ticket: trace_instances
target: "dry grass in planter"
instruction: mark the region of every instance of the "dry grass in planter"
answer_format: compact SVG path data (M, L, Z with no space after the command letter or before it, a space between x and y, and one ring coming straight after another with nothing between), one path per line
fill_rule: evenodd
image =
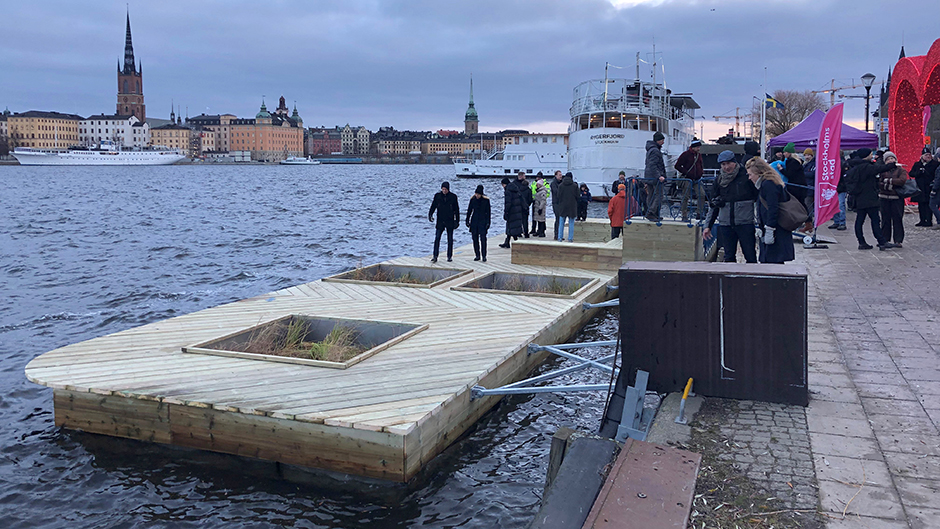
M293 317L289 322L280 322L262 327L256 334L252 334L246 343L229 345L227 348L233 351L335 362L345 362L368 349L357 344L358 334L354 329L341 325L336 325L322 341L305 341L311 331L309 322Z

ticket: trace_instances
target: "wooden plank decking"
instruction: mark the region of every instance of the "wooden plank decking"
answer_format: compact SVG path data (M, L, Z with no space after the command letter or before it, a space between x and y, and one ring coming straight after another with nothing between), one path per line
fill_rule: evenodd
M497 247L493 237L487 263L473 261L472 247L457 248L453 263L440 262L441 267L472 269L472 273L429 289L317 281L105 336L45 353L26 365L27 379L53 388L56 425L102 434L223 452L397 481L407 480L497 402L493 397L470 402L469 389L476 384L492 387L519 379L545 358L541 355L527 355L528 342L557 343L570 337L594 314L581 310L582 302L607 299L606 285L617 282L614 272L511 264L509 251ZM428 324L429 328L345 370L181 352L181 348L213 339L291 314ZM450 288L493 271L595 278L600 280L577 299L456 291ZM432 267L427 258L400 257L389 264Z

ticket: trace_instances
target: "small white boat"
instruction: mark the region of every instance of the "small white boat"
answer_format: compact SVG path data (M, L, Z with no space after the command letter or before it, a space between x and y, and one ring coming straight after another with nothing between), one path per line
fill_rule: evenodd
M506 177L522 171L531 176L540 172L547 177L557 170L568 171L568 157L567 134L524 134L513 136L513 143L505 146L505 148L480 159L455 159L454 168L457 177L471 178L486 177Z
M322 163L318 160L313 160L308 157L300 157L290 156L285 159L278 162L282 165L319 165Z

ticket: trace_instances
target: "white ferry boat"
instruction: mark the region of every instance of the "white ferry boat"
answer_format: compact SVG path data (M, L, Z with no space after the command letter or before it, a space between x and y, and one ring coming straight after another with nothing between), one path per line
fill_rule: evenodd
M302 157L288 156L285 160L281 160L278 164L285 165L319 165L322 163L318 160L314 160L308 157Z
M503 177L516 174L521 171L532 176L540 172L547 177L557 170L568 171L568 147L566 134L521 134L512 136L512 143L507 145L503 149L477 159L455 159L454 164L456 176L472 178L481 177Z
M677 158L689 145L694 137L694 110L700 108L690 94L675 94L653 78L651 82L641 80L638 59L636 79L613 79L605 78L586 81L574 87L568 146L568 167L577 182L586 183L595 199L606 200L612 195L610 187L622 169L628 177L644 175L646 146L656 131L662 131L666 138L662 148L668 173L675 175L674 165ZM652 66L655 72L655 61Z
M20 165L170 165L186 158L176 150L148 149L122 150L111 141L101 142L98 148L70 148L64 151L60 150L25 148L19 147L14 150L13 155L18 161Z

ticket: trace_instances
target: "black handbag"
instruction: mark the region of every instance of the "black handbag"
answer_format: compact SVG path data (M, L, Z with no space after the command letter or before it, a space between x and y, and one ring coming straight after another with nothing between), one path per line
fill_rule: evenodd
M914 179L908 178L903 186L895 188L895 191L901 199L910 198L915 201L919 198L918 195L922 194Z

